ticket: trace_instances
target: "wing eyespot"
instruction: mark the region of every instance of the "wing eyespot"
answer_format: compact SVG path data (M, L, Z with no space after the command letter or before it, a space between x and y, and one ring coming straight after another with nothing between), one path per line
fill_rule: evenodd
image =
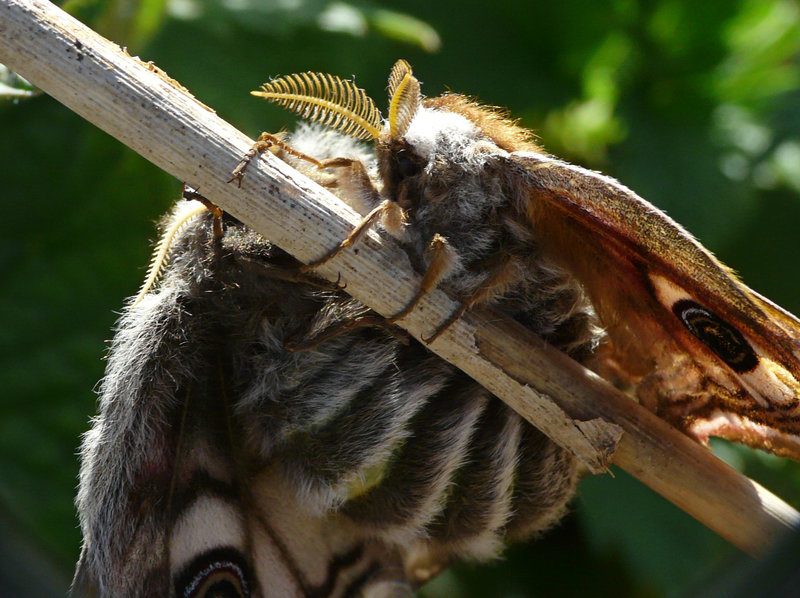
M687 299L681 299L674 304L672 308L673 312L690 332L703 343L737 373L744 373L755 369L759 363L758 357L751 346L740 332L721 318L694 301Z
M247 598L251 597L250 569L240 551L232 548L219 548L201 554L185 566L175 578L175 595L180 598Z

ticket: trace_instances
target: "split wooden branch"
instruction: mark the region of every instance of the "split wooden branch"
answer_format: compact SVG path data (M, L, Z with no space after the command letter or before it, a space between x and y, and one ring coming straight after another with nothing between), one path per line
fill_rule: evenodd
M91 122L100 127L172 175L200 190L207 198L306 263L320 257L347 235L360 217L320 187L269 155L252 163L241 189L226 183L234 167L253 142L223 120L155 66L140 61L44 0L0 0L0 61ZM559 443L571 449L594 472L602 471L611 460L740 548L752 554L763 554L785 530L800 523L800 515L788 505L717 459L713 455L508 318L480 310L455 323L430 348L472 376ZM345 252L318 272L334 281L340 273L347 282L347 292L383 315L394 313L414 295L419 281L402 250L392 241L370 231L357 252ZM436 329L457 306L443 293L434 292L401 325L417 338Z

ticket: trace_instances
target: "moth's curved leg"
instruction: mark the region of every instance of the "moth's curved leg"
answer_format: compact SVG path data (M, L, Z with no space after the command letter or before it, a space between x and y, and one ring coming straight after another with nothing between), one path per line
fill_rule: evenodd
M237 257L237 263L243 268L255 274L271 279L302 284L307 285L319 290L332 291L343 290L344 286L339 283L342 281L331 282L327 280L316 276L311 273L303 273L299 271L298 263L294 263L286 265L279 265L266 262L260 259L243 256Z
M341 187L345 178L349 187L354 188L359 195L369 196L376 205L341 243L322 257L300 267L303 272L316 268L334 258L339 254L359 241L367 231L380 221L388 229L398 229L405 220L405 213L399 205L389 200L381 200L379 192L375 187L363 163L359 160L348 158L332 158L321 161L321 168L344 168L344 173L323 184L327 187Z
M407 305L401 311L386 319L388 323L393 324L408 315L414 310L425 295L437 287L442 280L451 272L453 263L457 258L455 252L445 237L436 233L429 243L426 249L429 259L429 264L424 274L417 293Z
M486 276L479 286L460 299L461 306L428 337L423 339L427 343L431 343L437 338L470 309L506 287L513 279L518 269L518 265L513 254L509 252L498 252L471 269L486 272ZM424 296L438 286L455 268L458 258L453 248L443 236L436 234L430 241L426 250L428 256L428 265L417 293L403 310L386 320L392 324L407 316L415 309Z
M266 133L261 134L256 142L233 171L228 183L236 181L239 187L249 164L258 155L275 147L290 155L308 162L320 169L337 168L345 169L345 174L325 181L316 181L328 188L339 187L342 176L347 177L350 185L357 189L361 194L371 196L375 203L380 202L380 195L362 162L356 159L340 157L327 159L320 161L294 149L279 136ZM331 260L344 250L356 243L376 222L381 221L389 227L399 228L400 224L405 221L405 212L396 204L387 200L379 203L339 245L320 258L299 267L301 272L307 272Z
M326 263L360 240L367 231L379 221L395 210L400 210L399 206L395 203L389 200L384 200L368 214L362 220L344 240L336 247L331 250L322 257L300 267L300 272L306 272Z
M321 160L321 168L328 169L342 169L328 181L318 181L323 187L341 189L345 194L345 202L348 196L358 196L367 205L378 206L382 200L381 195L363 162L357 159L340 157ZM397 206L387 208L380 222L389 230L400 228L405 221L405 212Z
M433 342L455 322L476 305L483 302L503 288L513 279L513 275L517 270L517 265L512 255L508 253L498 253L483 262L482 267L487 271L487 276L481 285L461 299L461 306L442 324L437 328L431 336L422 339L429 344Z
M197 201L203 204L213 215L213 239L218 240L224 236L222 222L223 210L206 198L195 189L190 187L184 183L182 195L184 199Z
M226 182L230 183L235 181L238 187L241 187L241 183L247 168L252 160L262 153L269 151L275 146L290 154L296 157L307 161L321 168L323 167L321 162L312 157L293 149L286 143L282 139L282 135L278 135L262 132L256 141L232 172L232 177Z

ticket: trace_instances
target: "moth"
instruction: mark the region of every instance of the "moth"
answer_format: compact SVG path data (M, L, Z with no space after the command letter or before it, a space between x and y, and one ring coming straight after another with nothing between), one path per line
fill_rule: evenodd
M264 134L233 173L238 182L260 151L271 151L333 191L365 217L361 226L323 261L347 250L370 225L400 240L423 277L419 295L392 318L384 319L232 217L213 213L197 202L183 200L164 221L154 269L162 277L128 305L120 319L100 390L100 413L84 440L78 502L84 541L73 587L101 596L406 596L455 560L494 558L506 543L541 533L563 516L581 471L574 457L534 429L489 392L392 325L413 310L420 295L439 285L464 305L439 330L472 306L482 304L503 311L573 357L596 368L672 424L703 442L712 434L796 458L800 457L800 321L746 287L675 222L613 179L554 159L531 141L531 134L498 112L455 93L425 99L408 63L400 60L390 72L388 119L384 120L366 92L335 76L307 72L273 80L254 93L316 121L287 138Z

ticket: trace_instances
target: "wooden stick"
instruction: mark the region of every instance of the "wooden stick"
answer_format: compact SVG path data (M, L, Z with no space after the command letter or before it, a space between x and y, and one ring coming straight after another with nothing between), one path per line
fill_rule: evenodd
M268 154L252 163L241 189L224 183L253 142L224 121L156 67L133 58L50 3L37 0L0 0L0 61L167 172L201 191L208 198L307 264L320 257L346 237L361 218L320 187ZM713 455L514 322L500 315L478 312L457 321L430 348L468 373L558 442L573 451L594 471L602 471L613 454L613 461L740 548L752 554L763 554L788 528L800 522L797 511L717 459ZM353 296L385 316L397 312L414 294L420 282L398 245L370 230L357 252L345 252L318 272L334 281L340 272ZM442 293L435 290L400 324L418 338L436 329L458 306ZM620 427L626 432L618 444Z

